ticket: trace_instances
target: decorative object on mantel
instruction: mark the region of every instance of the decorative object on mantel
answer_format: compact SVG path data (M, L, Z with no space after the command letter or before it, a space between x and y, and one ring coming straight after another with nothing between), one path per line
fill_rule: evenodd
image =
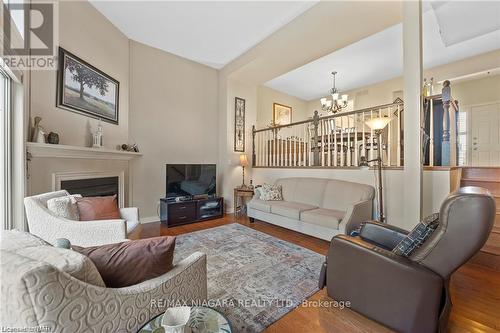
M122 144L120 147L122 151L135 152L139 152L139 150L138 145L134 143L135 144Z
M286 125L290 124L292 121L292 107L277 103L273 103L273 123L275 126Z
M59 144L59 134L54 132L50 132L47 137L47 143L52 144Z
M392 118L390 117L377 117L366 121L365 124L373 130L376 136L378 141L377 148L377 157L371 160L367 160L365 156L361 156L359 164L360 167L368 167L368 163L372 162L376 162L376 165L378 173L378 188L379 210L379 221L383 223L385 222L385 219L383 207L382 166L382 148L383 150L382 135L383 129L391 122Z
M333 76L333 85L329 93L332 97L332 101L326 98L321 98L320 101L323 111L330 112L334 114L344 108L348 105L347 98L348 100L348 95L344 94L340 97L339 91L336 87L335 77L337 73L335 70L331 73Z
M99 119L114 124L118 124L118 120L119 110L118 106L119 96L119 82L103 72L81 59L60 47L59 50L59 64L57 86L57 101L56 106L77 113Z
M42 143L46 143L46 139L45 135L46 135L44 128L40 125L42 118L38 116L37 115L34 119L33 133L31 139L32 142Z
M245 100L239 97L235 97L235 108L234 131L234 152L245 152Z
M93 141L92 148L99 148L103 147L103 130L100 119L97 126L97 130L93 133L92 134Z

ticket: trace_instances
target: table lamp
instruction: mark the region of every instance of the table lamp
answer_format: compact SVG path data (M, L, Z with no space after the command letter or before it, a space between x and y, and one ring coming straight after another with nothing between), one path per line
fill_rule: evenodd
M382 175L382 160L381 156L382 144L382 133L384 128L391 122L392 118L388 117L377 117L366 121L365 124L372 129L377 136L378 141L377 158L371 160L367 160L365 156L361 156L359 164L360 167L367 167L370 162L377 162L378 180L378 186L379 208L379 221L383 223L385 222L385 219L383 207L383 198Z
M245 167L249 166L248 165L248 159L246 154L240 154L239 159L239 163L241 167L242 165L242 185L239 187L243 188L246 188L245 181Z

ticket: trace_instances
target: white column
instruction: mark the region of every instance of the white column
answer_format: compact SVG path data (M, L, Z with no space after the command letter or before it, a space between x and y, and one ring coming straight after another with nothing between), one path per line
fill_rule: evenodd
M405 184L404 189L404 223L407 228L411 228L418 223L421 217L422 205L422 171L421 148L421 131L420 127L421 119L421 108L422 102L421 98L422 80L422 23L421 0L417 1L403 1L403 43L404 83L404 177ZM394 221L388 221L390 224Z

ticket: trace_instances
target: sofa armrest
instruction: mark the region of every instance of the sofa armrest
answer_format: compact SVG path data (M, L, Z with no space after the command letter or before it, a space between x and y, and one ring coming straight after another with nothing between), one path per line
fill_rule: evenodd
M390 251L403 239L405 238L408 233L408 231L400 228L375 221L368 221L361 224L360 237L364 240L373 243Z
M436 332L441 297L444 286L442 278L437 274L405 257L398 256L389 251L382 249L357 238L340 235L333 238L329 248L327 267L327 285L328 295L337 300L349 301L352 309L399 332Z
M130 287L120 288L108 288L91 285L78 280L66 273L58 271L52 266L47 265L38 270L33 270L19 278L26 281L21 285L29 286L23 292L22 302L29 302L30 311L19 312L18 317L34 315L26 319L35 319L31 326L48 326L51 332L80 332L82 328L91 327L94 332L136 332L146 323L154 317L164 311L164 307L172 306L179 302L183 304L200 303L207 300L207 277L206 258L205 254L197 252L175 265L172 270L161 276ZM44 299L49 296L57 299L57 303L52 306L47 306L30 300ZM25 318L18 318L18 322L23 322ZM37 281L35 286L31 281Z
M372 219L372 210L373 204L372 200L366 200L357 202L348 207L347 211L339 225L339 230L345 234L349 234L353 230L357 228L362 222Z
M127 221L139 222L139 212L137 207L127 207L125 208L120 208L120 212L121 218Z

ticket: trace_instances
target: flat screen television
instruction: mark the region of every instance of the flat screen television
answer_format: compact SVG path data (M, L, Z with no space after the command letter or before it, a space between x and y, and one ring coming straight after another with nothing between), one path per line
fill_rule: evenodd
M200 195L207 195L210 197L215 197L216 193L216 164L166 164L166 198L189 197Z

